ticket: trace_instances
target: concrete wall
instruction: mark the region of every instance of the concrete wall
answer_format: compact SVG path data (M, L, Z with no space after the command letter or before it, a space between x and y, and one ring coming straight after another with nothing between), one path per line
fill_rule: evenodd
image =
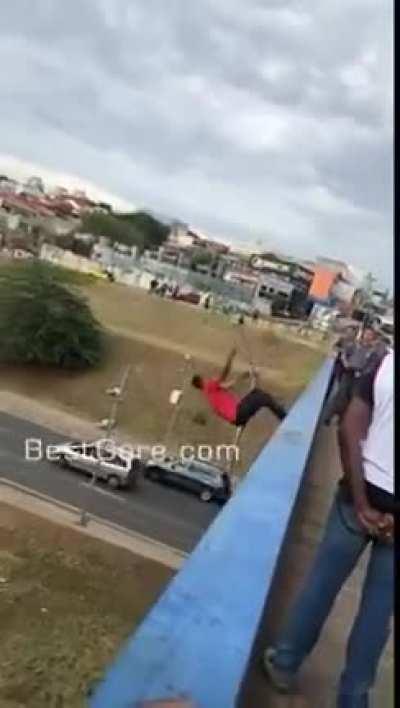
M48 244L43 244L40 250L40 259L50 262L63 267L85 273L104 277L102 266L87 258L78 255L70 251Z

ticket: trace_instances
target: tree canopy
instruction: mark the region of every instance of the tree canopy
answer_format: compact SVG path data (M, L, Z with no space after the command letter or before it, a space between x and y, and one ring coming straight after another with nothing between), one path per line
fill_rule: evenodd
M25 363L57 366L67 369L81 369L96 365L100 361L103 349L102 331L83 296L68 283L68 274L61 269L41 262L34 261L16 265L10 265L0 268L0 361L7 363Z
M112 214L96 213L88 214L83 217L81 231L93 234L97 236L104 236L108 238L113 242L118 242L130 246L136 246L139 251L161 245L167 238L169 231L168 227L146 212L134 212L130 213Z
M195 271L198 266L210 266L214 262L215 258L214 254L209 251L201 249L197 249L193 251L191 258L191 269Z

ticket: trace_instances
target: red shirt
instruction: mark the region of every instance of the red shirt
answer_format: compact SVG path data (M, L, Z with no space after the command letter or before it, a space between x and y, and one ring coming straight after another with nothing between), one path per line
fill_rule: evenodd
M210 405L218 416L226 420L231 423L235 423L236 419L238 406L240 399L237 395L221 387L218 379L211 379L204 381L202 390Z

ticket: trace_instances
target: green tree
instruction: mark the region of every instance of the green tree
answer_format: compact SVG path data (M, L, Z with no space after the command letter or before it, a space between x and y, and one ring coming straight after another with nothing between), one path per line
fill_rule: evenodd
M161 246L165 241L169 234L169 227L164 224L147 212L141 211L136 212L119 214L117 218L123 221L123 222L131 225L138 232L143 236L145 248L151 248Z
M196 271L197 267L205 265L210 267L214 260L214 255L209 251L201 249L197 249L192 253L191 262L191 266L190 266L192 270Z
M81 228L81 232L91 233L95 235L108 237L113 243L118 242L130 246L136 246L141 253L145 248L151 248L160 246L166 239L169 233L169 228L150 215L145 212L131 212L133 213L110 214L96 213L88 214L83 217Z
M86 233L90 233L97 236L104 236L110 239L111 243L118 242L128 246L135 246L141 251L145 246L143 234L131 224L114 215L99 213L93 213L84 216L82 220L80 231Z
M5 266L0 269L0 360L6 363L25 363L57 366L67 369L81 369L95 365L101 360L103 348L103 338L101 328L82 295L68 284L68 274L61 269L41 262L34 261L18 265Z

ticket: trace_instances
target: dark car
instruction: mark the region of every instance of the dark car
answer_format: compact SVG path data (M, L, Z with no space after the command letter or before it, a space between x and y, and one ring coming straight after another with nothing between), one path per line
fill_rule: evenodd
M230 479L228 474L222 470L210 464L197 460L186 462L171 458L166 458L162 461L158 461L151 460L146 463L144 470L144 476L149 479L176 487L198 495L203 502L215 501L220 503L224 503L230 498L232 491Z

